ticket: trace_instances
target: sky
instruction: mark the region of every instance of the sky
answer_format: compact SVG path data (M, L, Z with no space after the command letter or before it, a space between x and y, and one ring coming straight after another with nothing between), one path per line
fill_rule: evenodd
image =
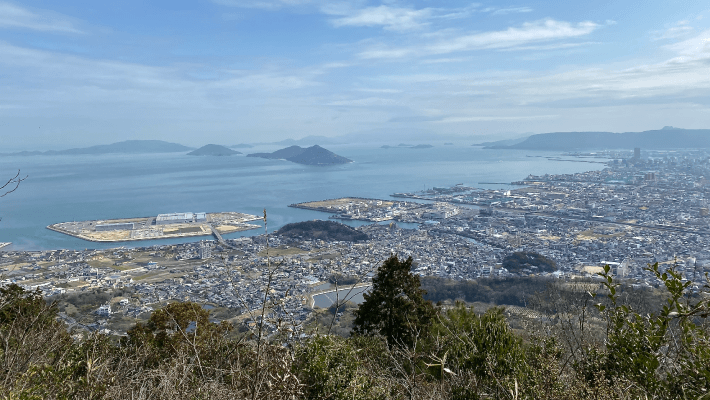
M112 1L81 0L0 2L0 136L6 149L46 149L109 143L129 139L160 139L192 145L274 141L311 135L336 136L357 132L381 132L382 137L408 131L429 132L433 135L506 138L527 133L566 131L642 131L670 125L683 128L710 128L710 4L700 1L473 1L277 0Z

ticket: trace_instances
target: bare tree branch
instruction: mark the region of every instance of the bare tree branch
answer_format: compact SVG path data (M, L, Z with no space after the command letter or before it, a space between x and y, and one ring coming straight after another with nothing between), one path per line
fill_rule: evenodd
M19 186L22 181L26 180L28 176L22 177L20 175L20 171L19 169L15 176L11 178L4 184L0 188L0 192L5 192L1 194L0 193L0 197L3 197L15 191Z

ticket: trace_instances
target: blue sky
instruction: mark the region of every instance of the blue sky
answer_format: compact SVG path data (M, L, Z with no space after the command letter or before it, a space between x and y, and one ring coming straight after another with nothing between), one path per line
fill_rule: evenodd
M383 134L414 130L446 135L508 137L515 133L588 130L639 131L670 125L686 128L710 128L710 5L704 2L628 1L571 2L567 1L487 2L449 1L227 0L98 2L69 0L8 2L0 0L0 129L6 148L45 148L104 143L128 139L164 139L192 145L269 141L313 135L335 136L355 132L379 131Z

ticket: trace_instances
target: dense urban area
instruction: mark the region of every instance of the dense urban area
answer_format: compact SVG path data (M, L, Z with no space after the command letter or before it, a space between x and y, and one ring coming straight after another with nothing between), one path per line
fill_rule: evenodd
M374 223L355 228L369 238L355 241L281 235L277 232L250 237L144 247L98 250L0 251L1 283L15 283L60 301L60 316L68 325L122 336L138 319L146 319L155 308L170 301L194 301L214 310L223 319L246 324L258 323L265 300L268 304L266 319L290 324L297 333L312 314L318 294L335 290L333 276L348 278L348 284L367 284L379 264L392 254L412 258L416 274L460 280L522 276L535 276L569 280L594 277L608 264L615 275L635 287L659 286L660 281L643 267L658 262L664 268L675 264L685 278L697 281L710 269L709 209L710 189L710 166L708 154L699 151L642 153L637 149L635 153L613 152L565 155L559 161L605 160L606 169L575 174L530 176L503 189L490 190L459 185L392 195L396 200L348 198L291 205L326 212L331 220L362 220ZM534 261L511 270L503 261L512 254L541 255L555 268L543 268ZM70 299L81 293L95 294L82 308ZM276 330L271 321L266 330Z

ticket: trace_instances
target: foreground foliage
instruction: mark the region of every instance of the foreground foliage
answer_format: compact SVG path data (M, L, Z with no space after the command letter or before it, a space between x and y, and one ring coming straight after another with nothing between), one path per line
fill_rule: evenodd
M505 308L490 308L482 314L462 303L440 311L421 298L423 292L409 270L409 262L392 258L384 263L376 277L380 288L367 298L390 310L380 314L364 302L358 311L360 333L347 337L315 335L301 340L288 339L288 333L271 335L270 340L259 340L253 336L237 336L230 325L210 323L208 312L196 303L173 303L153 313L148 323L136 325L120 342L99 334L78 336L57 319L56 305L46 303L38 292L29 292L13 284L0 289L0 397L11 399L342 399L710 399L710 329L707 322L710 290L707 285L697 294L675 269L660 271L658 265L649 267L666 290L664 305L650 312L639 312L623 295L618 282L605 270L600 291L567 290L581 297L563 302L568 308L540 308L522 336L508 327Z

